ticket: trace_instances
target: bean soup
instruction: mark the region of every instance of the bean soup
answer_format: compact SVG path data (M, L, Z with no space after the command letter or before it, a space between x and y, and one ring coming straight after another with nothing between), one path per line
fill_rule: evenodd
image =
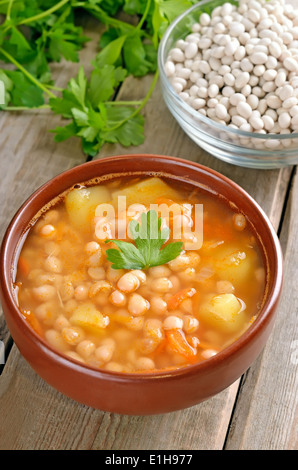
M226 201L205 189L157 175L157 176L115 177L96 184L76 185L39 216L28 231L19 256L15 281L20 311L28 323L51 347L72 359L102 370L124 373L140 373L175 369L206 360L231 344L252 324L261 308L266 286L264 257L258 239L249 221Z

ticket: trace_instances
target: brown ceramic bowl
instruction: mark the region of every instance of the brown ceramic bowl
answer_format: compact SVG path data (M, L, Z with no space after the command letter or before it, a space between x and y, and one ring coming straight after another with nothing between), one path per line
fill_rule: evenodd
M49 384L64 394L81 403L106 411L124 414L141 415L163 413L193 406L211 397L229 386L247 370L263 349L273 325L282 284L282 255L278 239L266 215L253 199L242 189L227 178L212 170L195 163L172 157L153 155L122 155L97 160L73 168L57 176L37 190L22 206L12 220L7 230L2 244L0 264L1 300L6 322L15 343L23 356L36 372ZM186 181L192 181L222 196L235 205L247 216L260 240L267 271L267 294L262 310L256 320L238 340L215 356L200 363L169 372L155 372L143 374L125 374L99 370L73 360L54 350L35 333L23 318L18 309L13 287L17 257L25 234L33 217L50 201L75 184L109 174L130 173L152 174L152 172L174 177Z

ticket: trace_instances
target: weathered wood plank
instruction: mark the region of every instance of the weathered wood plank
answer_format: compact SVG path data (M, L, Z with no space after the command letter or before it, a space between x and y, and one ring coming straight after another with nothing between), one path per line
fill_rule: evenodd
M0 377L0 407L1 411L0 432L0 450L57 449L86 449L90 448L94 439L94 434L100 425L104 414L70 400L46 384L35 373L20 355L15 345L14 350L10 355L3 373Z
M296 173L293 183L281 234L281 240L284 256L284 273L285 279L283 292L273 332L259 361L248 371L242 384L236 408L226 446L227 449L256 450L262 449L273 450L298 450L298 375L297 371L298 359L298 328L297 319L298 307L297 274L298 259L297 244L298 221L297 217L298 205L298 174Z
M221 450L223 446L223 440L226 433L227 419L230 416L238 386L235 382L228 389L206 402L188 409L166 414L153 416L135 416L131 417L127 416L113 415L106 416L101 425L92 446L94 450L167 450Z
M51 449L93 449L97 450L148 449L221 449L226 429L226 415L230 415L237 388L237 384L231 386L229 392L225 391L203 404L185 410L163 415L149 416L123 416L91 409L65 397L39 378L14 347L14 351L10 354L4 371L0 378L0 409L1 413L0 434L0 450ZM202 444L199 439L201 434L206 436Z

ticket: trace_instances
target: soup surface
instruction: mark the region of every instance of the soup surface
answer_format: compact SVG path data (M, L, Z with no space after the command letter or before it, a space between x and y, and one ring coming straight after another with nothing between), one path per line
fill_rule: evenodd
M231 209L230 205L207 191L179 182L155 176L141 178L115 178L96 185L76 186L40 216L29 231L20 253L15 281L20 310L33 329L55 349L74 359L104 370L129 373L174 369L208 359L236 340L256 318L261 307L265 290L265 269L258 243L245 217Z

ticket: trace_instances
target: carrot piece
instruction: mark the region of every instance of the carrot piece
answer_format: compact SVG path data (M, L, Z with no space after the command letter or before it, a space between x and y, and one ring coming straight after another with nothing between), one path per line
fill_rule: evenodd
M21 310L21 312L24 317L26 321L39 336L43 337L43 331L41 325L39 321L31 310Z
M173 310L177 309L181 302L186 299L190 298L196 294L196 289L194 288L185 288L173 295L167 302L168 308L169 310Z
M229 241L233 240L235 237L232 227L231 227L226 224L221 224L217 222L210 223L210 221L206 222L204 219L203 224L203 233L204 239L212 239L210 240L217 239L222 240Z
M171 199L164 197L159 197L155 199L155 203L159 205L164 204L165 204L169 206L171 206L173 204L178 204L176 203Z
M27 277L30 271L30 266L28 262L24 256L20 256L18 262L18 268L22 276Z
M164 351L166 344L166 339L163 339L157 346L153 352L152 351L153 356L157 356L162 352Z
M180 329L172 329L167 331L166 332L166 337L168 341L169 345L173 351L180 354L184 356L189 360L190 360L194 359L197 354L197 349L191 346L188 342L183 331Z
M198 318L198 314L201 301L201 297L199 293L197 291L193 297L192 309L193 315L197 318Z

